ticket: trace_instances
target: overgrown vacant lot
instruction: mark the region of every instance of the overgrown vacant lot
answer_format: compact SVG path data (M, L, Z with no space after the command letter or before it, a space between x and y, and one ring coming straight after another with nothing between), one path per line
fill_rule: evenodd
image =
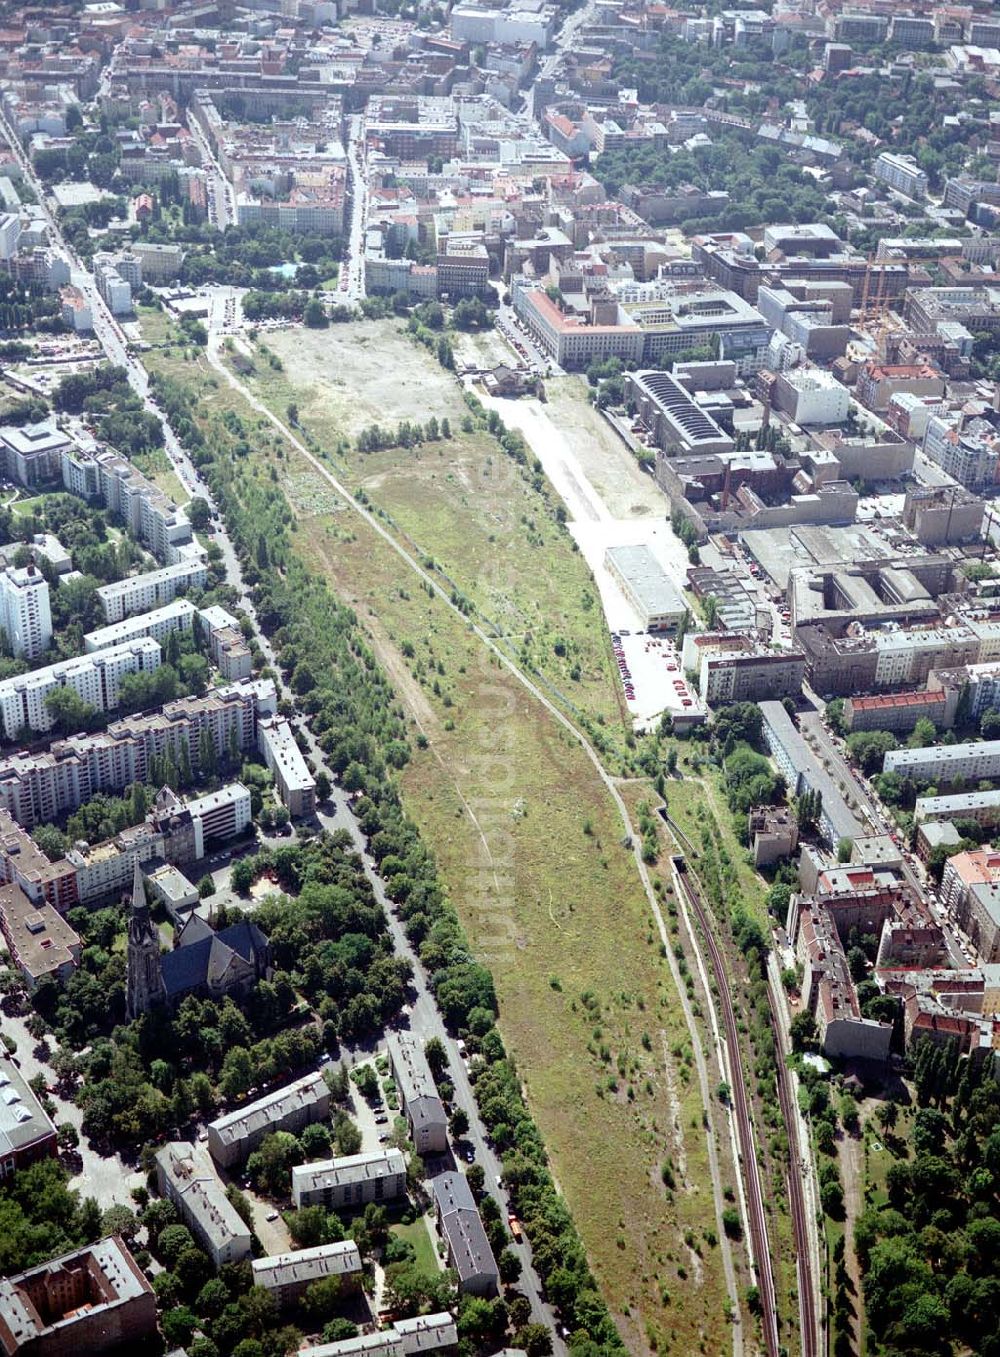
M249 384L283 418L290 403L297 407L298 421L324 451L332 451L337 469L352 488L361 489L424 556L434 560L458 592L472 601L511 654L553 683L566 706L605 720L618 738L624 733L620 683L612 663L600 602L589 568L556 515L556 501L539 475L512 462L489 433L462 431L462 421L469 413L455 378L391 322L364 322L320 332L283 331L268 336L265 346L283 362L280 372L259 358ZM393 429L402 421L425 425L431 417L449 420L452 437L409 448L397 447L364 454L356 449L357 434L374 424ZM357 358L346 337L358 331Z
M496 977L504 1037L513 1053L551 1156L554 1173L576 1219L599 1280L633 1352L722 1353L730 1347L699 1091L678 1000L613 803L578 745L522 686L493 660L460 617L428 594L410 569L291 447L275 437L205 365L155 354L150 362L198 392L206 425L228 408L257 428L252 450L261 476L276 475L297 515L296 549L356 610L412 719L414 758L402 777L405 803L436 855L475 952L490 964ZM301 423L309 427L303 399L279 388L287 373L266 370L274 402L298 397ZM553 520L546 530L570 562L578 562ZM539 494L506 462L515 493ZM469 541L482 543L482 530L470 512ZM551 569L548 545L537 571Z

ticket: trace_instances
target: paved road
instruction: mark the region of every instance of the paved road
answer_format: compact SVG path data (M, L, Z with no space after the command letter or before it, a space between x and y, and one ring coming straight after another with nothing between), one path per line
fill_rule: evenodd
M349 117L348 157L351 191L351 216L347 255L343 267L348 281L342 291L342 299L358 303L365 295L364 247L367 222L368 194L367 171L364 137L364 115L359 113Z

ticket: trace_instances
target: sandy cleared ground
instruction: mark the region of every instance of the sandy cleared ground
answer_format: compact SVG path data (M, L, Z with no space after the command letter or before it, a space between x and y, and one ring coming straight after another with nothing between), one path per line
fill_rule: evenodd
M461 332L454 334L452 342L458 367L462 368L467 366L479 369L491 368L499 364L514 366L521 361L519 356L494 328L480 332Z
M580 469L598 492L610 515L616 518L662 517L667 511L666 498L649 475L641 470L636 460L612 428L590 404L586 380L578 375L547 379L545 384L548 401L548 412L553 422L570 435L572 450Z
M322 414L350 436L375 423L394 424L403 420L425 422L432 415L454 419L466 411L453 375L440 366L429 353L424 357L411 338L399 332L398 321L363 321L316 331L300 328L273 332L266 337L267 346L279 356L300 393L299 404L303 417L309 414L312 401L321 402ZM350 371L349 380L341 374Z

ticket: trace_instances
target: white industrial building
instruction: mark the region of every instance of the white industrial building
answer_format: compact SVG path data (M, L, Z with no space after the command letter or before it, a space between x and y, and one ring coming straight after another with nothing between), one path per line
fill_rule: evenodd
M779 409L787 412L795 423L804 426L840 425L847 417L850 406L849 391L830 373L820 369L795 369L778 375L776 385L775 402Z

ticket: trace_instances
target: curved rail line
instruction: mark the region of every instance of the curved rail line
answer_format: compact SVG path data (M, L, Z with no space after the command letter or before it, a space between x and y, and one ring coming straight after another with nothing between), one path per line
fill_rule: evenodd
M676 878L702 927L719 993L729 1058L733 1105L745 1185L752 1253L761 1303L762 1330L768 1357L779 1357L780 1349L774 1277L768 1240L762 1187L741 1057L735 1011L723 959L703 904L689 877L686 860L681 853L672 856Z

